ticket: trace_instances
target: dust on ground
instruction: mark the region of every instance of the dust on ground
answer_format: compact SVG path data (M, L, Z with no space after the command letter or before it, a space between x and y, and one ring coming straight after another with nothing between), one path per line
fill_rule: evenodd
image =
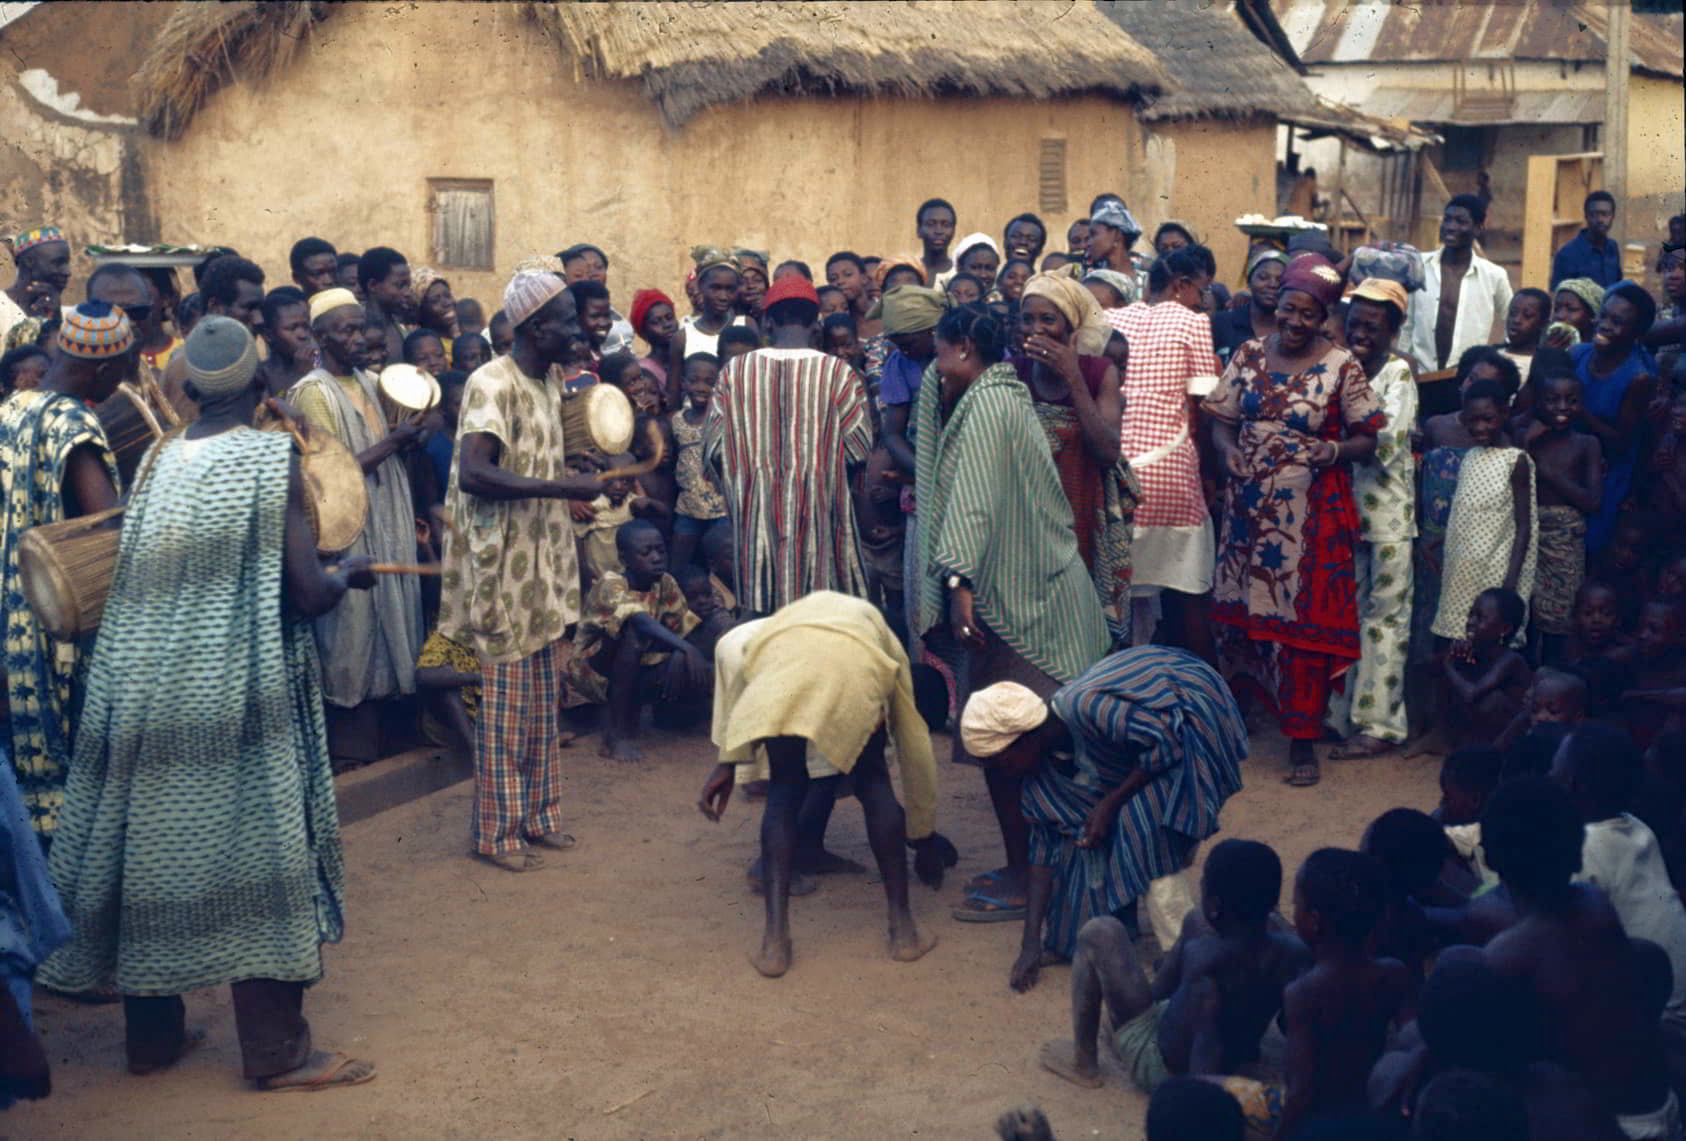
M959 845L962 860L937 893L913 883L915 915L941 942L923 961L903 966L885 958L883 897L875 877L826 877L815 895L793 901L794 969L781 981L759 978L745 958L760 939L761 901L747 890L743 869L756 850L760 805L736 795L720 825L703 820L693 805L712 758L705 738L655 735L638 767L597 758L595 738L584 738L565 754L567 826L581 844L534 873L514 875L466 858L471 788L463 783L345 828L348 936L326 951L326 975L305 1000L317 1044L377 1060L381 1075L365 1087L308 1094L256 1094L242 1078L227 988L189 995L189 1024L206 1026L210 1041L170 1071L139 1079L123 1069L121 1009L41 1000L36 1007L54 1069L54 1096L0 1116L0 1135L37 1138L317 1137L424 1138L991 1138L998 1114L1025 1101L1042 1105L1060 1138L1139 1138L1146 1100L1115 1072L1101 1091L1082 1091L1039 1069L1034 1054L1045 1038L1069 1036L1066 967L1048 967L1034 992L1017 996L1006 985L1021 926L960 924L949 917L966 879L999 863L1000 850L980 773L950 765L941 739L939 827ZM1394 805L1431 808L1437 799L1437 757L1326 763L1323 784L1308 791L1283 786L1285 744L1272 731L1244 767L1245 788L1223 811L1224 834L1272 843L1290 874L1315 847L1356 844L1365 823ZM830 830L832 850L871 865L858 806L840 802Z

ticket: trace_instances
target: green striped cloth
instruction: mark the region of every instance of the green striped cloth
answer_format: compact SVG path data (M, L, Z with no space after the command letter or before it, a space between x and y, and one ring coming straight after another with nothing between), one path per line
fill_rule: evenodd
M1093 586L1077 548L1071 511L1028 391L1008 364L989 367L958 400L946 424L939 422L941 384L932 367L923 380L915 405L919 579L916 623L920 634L946 622L944 579L958 573L974 584L977 615L1019 655L1063 684L1072 681L1109 651L1110 635Z

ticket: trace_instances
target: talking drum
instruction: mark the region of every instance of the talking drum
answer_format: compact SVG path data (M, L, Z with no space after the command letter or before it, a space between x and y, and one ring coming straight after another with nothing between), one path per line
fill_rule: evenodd
M406 364L392 364L381 371L377 384L381 408L390 427L417 420L439 401L439 387L430 375L414 366Z
M317 429L302 439L300 465L306 503L319 554L336 554L349 548L363 532L368 512L368 494L363 471L356 458L333 436Z
M128 382L122 382L112 396L95 408L95 413L100 422L123 479L130 482L146 450L163 435L162 427L140 391Z
M42 628L54 639L73 641L98 629L114 575L119 545L122 508L115 508L93 514L27 529L19 537L18 556L21 587Z
M620 389L612 385L600 383L563 397L562 406L565 455L573 457L595 450L606 457L624 453L632 443L635 424L634 411L629 400Z

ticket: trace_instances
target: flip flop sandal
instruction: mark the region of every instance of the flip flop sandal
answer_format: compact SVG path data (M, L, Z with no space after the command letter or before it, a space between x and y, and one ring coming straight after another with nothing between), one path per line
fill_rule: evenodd
M1005 876L1004 869L998 869L979 874L967 883L965 890L969 893L974 893L982 891L1001 883ZM945 866L955 866L946 864L946 852L945 855Z
M258 1088L265 1092L310 1092L357 1085L373 1080L378 1073L373 1063L351 1057L342 1053L336 1053L334 1057L336 1064L311 1080L299 1082L285 1082L286 1074L258 1080Z
M1027 908L1024 904L994 897L983 892L975 892L967 896L966 902L952 910L952 915L957 921L982 924L1021 921L1026 917Z
M1289 787L1306 788L1315 786L1321 782L1320 766L1314 763L1296 765L1290 773L1282 779Z

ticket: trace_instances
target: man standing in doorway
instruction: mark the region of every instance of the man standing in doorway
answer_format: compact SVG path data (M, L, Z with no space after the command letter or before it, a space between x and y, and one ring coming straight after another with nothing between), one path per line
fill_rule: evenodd
M735 359L720 375L703 429L703 455L725 498L736 544L737 598L750 614L765 616L814 591L830 590L865 598L867 592L850 489L849 468L865 464L874 441L862 377L844 361L811 348L820 305L812 282L793 274L774 283L765 296L771 346Z
M1586 227L1554 254L1550 284L1554 293L1561 281L1577 278L1590 279L1607 288L1623 280L1619 247L1610 234L1615 218L1615 199L1607 190L1597 190L1587 196L1582 209Z
M582 332L575 306L562 276L547 271L520 271L505 289L502 310L515 330L511 350L475 371L468 379L457 429L457 449L444 504L447 516L439 629L445 637L472 648L481 662L482 694L475 743L474 855L510 872L532 871L545 863L529 844L566 851L575 840L561 830L559 712L568 625L579 620L581 599L576 552L566 500L590 501L603 487L592 475L574 476L565 473L561 390L548 376Z
M1427 372L1454 367L1463 351L1469 347L1504 341L1503 324L1513 292L1505 269L1475 253L1474 246L1481 236L1486 216L1485 204L1475 195L1459 194L1446 205L1440 230L1442 249L1424 256L1425 288L1413 295L1408 349Z

